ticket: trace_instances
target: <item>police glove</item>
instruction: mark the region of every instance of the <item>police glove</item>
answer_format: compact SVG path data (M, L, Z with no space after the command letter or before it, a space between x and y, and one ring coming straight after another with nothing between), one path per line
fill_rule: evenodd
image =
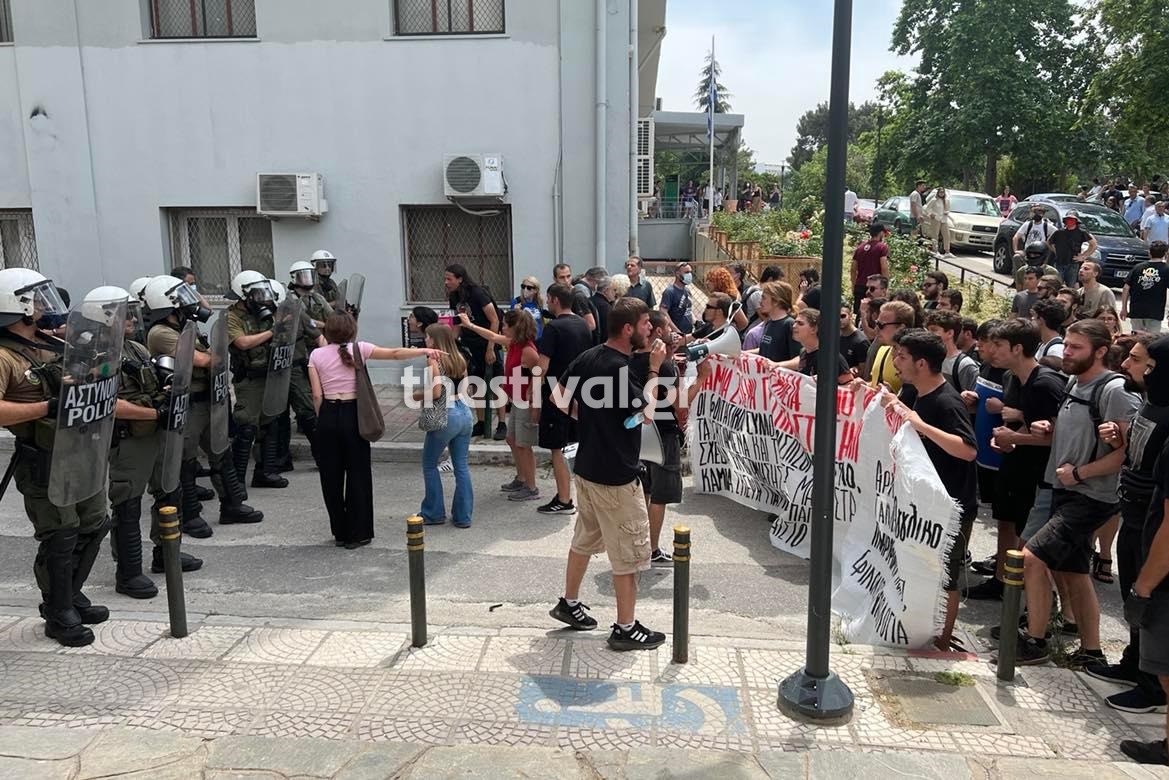
M171 430L173 423L171 412L171 396L168 394L161 396L161 398L153 404L158 416L158 425L161 430Z
M55 397L46 399L48 408L45 417L50 418L57 418L59 410L59 398Z

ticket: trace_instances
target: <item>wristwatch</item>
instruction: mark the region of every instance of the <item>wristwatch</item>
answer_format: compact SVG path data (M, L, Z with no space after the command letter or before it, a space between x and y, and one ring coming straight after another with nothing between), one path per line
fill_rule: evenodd
M1073 467L1072 474L1075 484L1084 484L1084 479L1079 475L1078 467Z

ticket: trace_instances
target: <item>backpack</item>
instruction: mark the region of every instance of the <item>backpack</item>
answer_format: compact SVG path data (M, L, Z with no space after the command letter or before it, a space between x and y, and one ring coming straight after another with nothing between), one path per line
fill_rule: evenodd
M1090 398L1086 400L1072 395L1072 390L1076 384L1076 377L1070 378L1064 390L1064 396L1061 402L1061 406L1068 401L1087 405L1094 430L1099 428L1104 421L1099 405L1104 390L1117 378L1123 378L1122 374L1111 371L1105 371L1105 378L1094 387ZM1100 443L1097 438L1093 454L1094 458L1099 451Z
M964 389L960 386L959 375L961 366L964 359L973 362L977 365L976 361L964 352L960 352L958 356L955 360L952 367L951 375L946 378L960 394Z

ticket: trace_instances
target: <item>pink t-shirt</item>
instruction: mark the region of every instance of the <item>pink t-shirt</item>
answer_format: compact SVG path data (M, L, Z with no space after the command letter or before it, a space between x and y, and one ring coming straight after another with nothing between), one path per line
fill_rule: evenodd
M356 393L356 377L355 370L344 365L341 360L340 345L330 344L313 350L309 358L309 365L316 370L321 384L323 396L327 398L343 395L351 395ZM367 361L376 345L366 342L359 342L363 363ZM351 345L346 344L345 348L351 352Z

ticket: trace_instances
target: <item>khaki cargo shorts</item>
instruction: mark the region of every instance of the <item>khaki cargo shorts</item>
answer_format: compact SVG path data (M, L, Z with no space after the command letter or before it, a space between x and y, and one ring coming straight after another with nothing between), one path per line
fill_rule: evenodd
M649 570L651 556L648 515L642 488L638 479L621 486L611 486L594 483L576 476L577 509L576 524L570 550L581 555L589 556L606 551L614 575L624 575Z

